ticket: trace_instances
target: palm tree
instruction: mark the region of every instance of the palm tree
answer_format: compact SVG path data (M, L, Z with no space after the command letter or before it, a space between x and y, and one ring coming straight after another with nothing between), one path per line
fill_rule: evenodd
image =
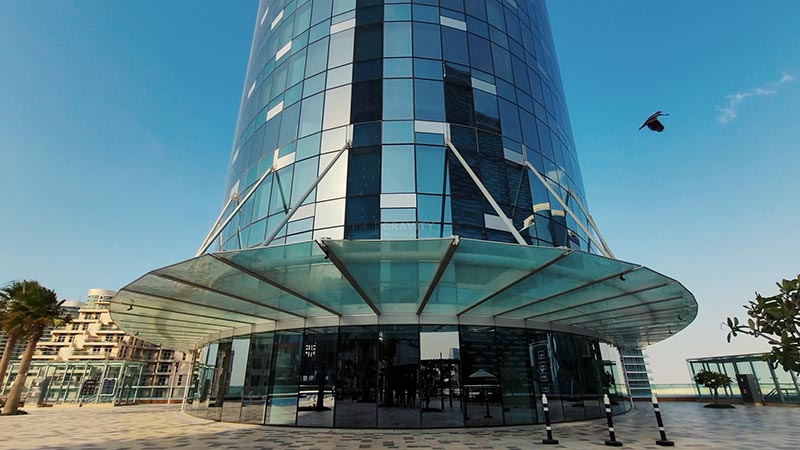
M34 281L35 286L31 286L7 303L6 314L13 320L20 320L27 333L27 339L25 351L21 360L16 377L3 410L3 414L12 414L16 413L36 346L46 327L58 325L70 321L71 317L60 307L66 300L58 301L57 294L52 290L43 287Z
M25 294L28 289L35 289L38 283L29 281L14 281L0 291L0 332L5 333L7 339L0 364L0 389L1 391L8 367L10 365L12 353L18 341L25 333L24 324L20 316L11 314L9 309L12 301L20 296Z

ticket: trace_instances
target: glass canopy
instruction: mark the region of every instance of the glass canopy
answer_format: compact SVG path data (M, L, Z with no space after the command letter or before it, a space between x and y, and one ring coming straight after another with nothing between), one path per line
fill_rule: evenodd
M642 266L567 248L529 246L455 238L441 239L389 240L321 240L203 255L150 272L121 289L111 303L111 313L118 326L144 340L179 350L193 348L215 333L233 333L233 329L252 326L303 327L303 322L325 320L335 324L355 320L372 323L412 323L442 320L449 323L516 323L523 327L560 329L597 336L620 346L643 346L657 342L684 328L695 319L698 307L693 295L677 281Z

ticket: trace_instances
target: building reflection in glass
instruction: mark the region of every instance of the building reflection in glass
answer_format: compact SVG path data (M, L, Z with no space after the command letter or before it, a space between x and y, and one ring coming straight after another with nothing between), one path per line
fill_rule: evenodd
M193 415L223 421L292 426L353 428L430 428L494 426L538 423L542 421L541 395L546 393L550 402L551 418L554 422L603 417L601 396L609 394L615 414L629 409L626 392L619 377L619 357L614 348L593 338L565 333L505 327L468 325L427 325L348 326L285 330L237 337L210 344L199 351L186 411Z

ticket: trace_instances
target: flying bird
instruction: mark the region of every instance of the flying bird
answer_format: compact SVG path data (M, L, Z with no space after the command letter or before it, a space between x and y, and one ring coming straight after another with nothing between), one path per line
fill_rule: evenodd
M640 126L639 131L646 126L651 130L658 132L662 132L664 130L664 126L658 119L659 116L669 116L669 114L661 111L657 111L647 118L644 123Z

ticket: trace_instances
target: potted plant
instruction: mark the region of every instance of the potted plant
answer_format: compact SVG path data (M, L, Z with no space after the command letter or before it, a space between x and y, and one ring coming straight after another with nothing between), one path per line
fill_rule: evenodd
M708 408L734 408L734 406L728 403L719 403L719 398L718 389L721 388L730 386L732 382L731 378L725 374L724 374L703 369L696 373L693 379L697 384L702 385L710 389L713 394L713 403L704 406Z

